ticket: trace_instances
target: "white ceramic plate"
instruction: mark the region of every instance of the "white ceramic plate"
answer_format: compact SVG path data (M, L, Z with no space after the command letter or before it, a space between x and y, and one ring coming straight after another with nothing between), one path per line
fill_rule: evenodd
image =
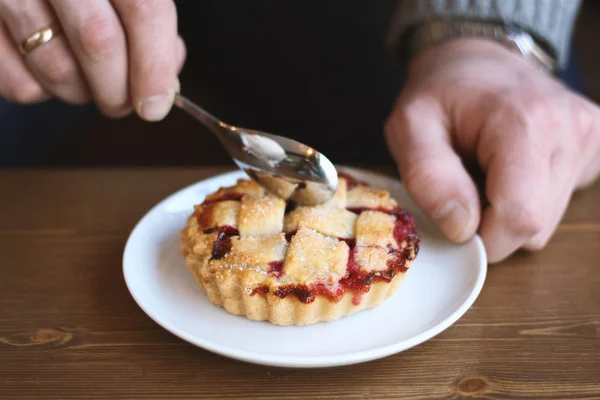
M151 318L167 330L187 341L210 351L239 360L267 365L291 367L320 367L344 365L378 359L407 349L428 340L450 326L468 310L482 289L486 274L487 261L483 244L477 236L464 245L453 245L445 240L409 199L403 186L396 180L365 171L345 169L376 187L385 188L415 216L422 241L417 258L397 292L378 307L360 312L336 321L300 327L279 327L266 322L257 322L229 314L222 309L211 304L190 275L179 252L179 232L184 226L195 204L202 202L205 196L223 186L234 184L237 179L246 175L240 171L224 174L192 185L177 192L158 204L145 215L131 233L124 252L124 274L127 285L134 299Z

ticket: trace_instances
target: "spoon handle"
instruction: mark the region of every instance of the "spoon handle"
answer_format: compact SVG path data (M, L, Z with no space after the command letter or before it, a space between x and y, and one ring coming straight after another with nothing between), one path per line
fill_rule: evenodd
M181 109L185 111L208 127L211 131L219 137L221 137L223 133L223 129L228 127L228 125L219 120L215 117L188 99L181 95L178 92L175 96L174 104Z

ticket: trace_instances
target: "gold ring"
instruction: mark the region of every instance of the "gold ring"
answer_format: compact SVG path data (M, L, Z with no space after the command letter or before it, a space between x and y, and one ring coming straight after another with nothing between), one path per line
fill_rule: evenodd
M54 23L34 33L30 36L21 42L19 46L20 52L24 55L28 54L37 48L50 41L61 33L61 29L59 24Z

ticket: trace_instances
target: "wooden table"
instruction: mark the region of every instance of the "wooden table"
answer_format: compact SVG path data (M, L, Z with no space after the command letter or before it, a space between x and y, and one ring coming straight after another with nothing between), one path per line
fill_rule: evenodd
M501 265L491 267L485 287L472 308L458 322L434 339L400 354L369 363L331 369L311 370L279 369L248 364L221 357L188 344L158 326L137 307L123 283L121 258L125 241L134 224L153 204L180 187L225 170L220 168L182 169L0 171L0 399L214 398L315 399L430 399L472 397L491 399L600 399L600 184L576 195L564 220L547 249L535 254L518 254Z

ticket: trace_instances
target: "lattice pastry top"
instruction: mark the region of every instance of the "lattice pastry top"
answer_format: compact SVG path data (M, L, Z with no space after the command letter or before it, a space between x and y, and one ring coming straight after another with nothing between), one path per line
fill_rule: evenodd
M375 189L344 174L340 174L339 187L334 197L324 204L313 207L298 207L271 194L251 180L239 180L235 186L223 188L208 196L202 204L197 206L182 234L182 251L190 268L201 284L213 282L226 274L230 285L241 285L247 294L261 296L274 295L280 298L293 297L305 304L311 303L319 296L324 296L331 302L339 301L348 290L357 295L354 301L360 301L360 294L368 292L373 282L389 282L398 274L405 273L418 253L419 239L413 218L384 190Z

